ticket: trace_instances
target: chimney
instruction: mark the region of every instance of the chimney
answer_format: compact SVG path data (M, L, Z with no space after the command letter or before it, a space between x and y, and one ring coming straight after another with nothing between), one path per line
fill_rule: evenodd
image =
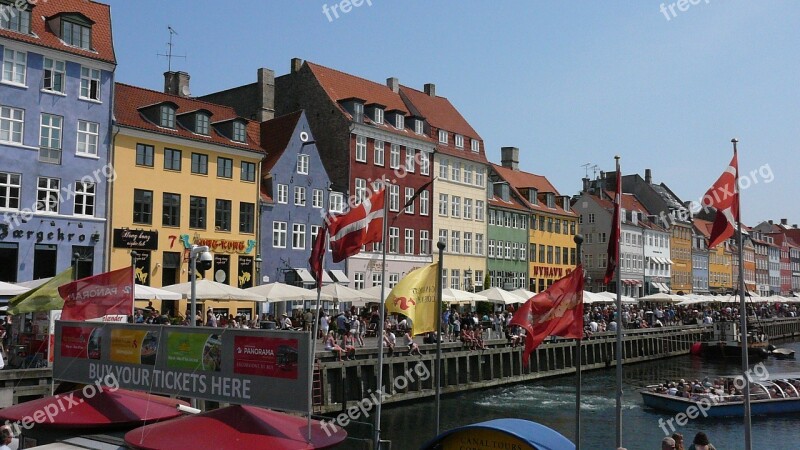
M599 178L600 180L604 180L605 178L605 173L604 171L600 171L599 174Z
M583 187L582 191L584 192L588 192L590 187L590 179L588 178L582 178Z
M303 60L299 58L292 58L291 61L291 73L295 73L299 72L302 66L303 62Z
M648 184L652 184L652 174L651 169L647 168L649 169L645 169L645 182Z
M275 115L275 76L273 70L266 68L258 68L257 79L258 94L260 102L260 108L257 115L257 120L261 122L273 119Z
M519 149L516 147L501 147L501 165L506 168L509 168L516 171L519 170Z
M395 77L389 77L391 78L387 78L386 83L389 88L395 93L399 93L399 79Z
M435 97L436 95L436 88L435 84L431 83L426 83L424 86L424 90L425 94L430 95L428 96Z
M769 225L773 225L773 220L768 220Z
M188 73L180 71L176 72L169 71L164 73L164 92L168 94L184 97L188 97L191 96L189 86L190 76Z
M780 220L781 225L784 226L788 226L788 219L784 218Z

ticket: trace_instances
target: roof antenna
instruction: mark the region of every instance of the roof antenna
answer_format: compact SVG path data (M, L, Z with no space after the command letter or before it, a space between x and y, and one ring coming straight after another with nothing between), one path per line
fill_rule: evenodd
M591 168L591 162L584 164L579 167L581 167L585 169L585 178L588 178L588 173L590 166Z
M168 60L168 71L171 72L171 63L173 58L182 58L186 59L186 55L173 55L173 36L179 34L170 26L168 26L169 35L169 42L167 43L168 49L167 54L157 54L157 56L166 57Z

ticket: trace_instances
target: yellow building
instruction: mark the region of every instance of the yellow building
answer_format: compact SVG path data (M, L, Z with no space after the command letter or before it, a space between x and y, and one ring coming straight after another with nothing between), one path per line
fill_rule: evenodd
M671 234L670 245L670 258L673 262L671 270L671 289L673 293L682 292L687 295L692 292L693 285L692 266L692 227L690 223L674 221L670 230Z
M576 267L577 257L574 236L577 231L578 215L571 210L569 197L560 195L553 185L543 176L525 172L519 170L519 149L505 146L502 150L502 166L492 166L502 180L510 185L526 203L532 212L529 219L529 247L528 252L529 270L528 290L535 292L541 292L558 280L571 272Z
M205 278L239 287L252 287L257 276L260 161L261 157L259 125L237 116L233 109L184 97L117 83L116 94L113 160L116 176L111 189L110 252L111 270L132 264L131 252L135 250L135 274L137 284L160 287L189 281L188 255L191 245L207 245L214 257L212 269L205 273ZM252 315L256 313L253 302L214 302L205 305L219 313ZM154 301L154 307L173 317L186 312L186 300L166 302ZM174 92L187 92L188 74L166 73L168 90L174 87ZM137 306L147 306L147 301L137 301Z
M709 272L708 287L710 292L718 294L732 292L733 286L733 272L732 253L730 248L726 242L713 248L709 249ZM708 241L713 224L709 221L695 218L693 221L697 231Z

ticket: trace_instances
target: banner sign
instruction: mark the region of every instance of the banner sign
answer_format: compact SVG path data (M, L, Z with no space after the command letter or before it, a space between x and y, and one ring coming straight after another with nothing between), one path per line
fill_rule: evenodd
M113 229L113 248L123 248L147 250L158 250L158 231L131 230L127 229Z
M308 333L288 331L198 327L187 328L157 325L137 325L102 322L93 323L57 321L56 326L56 343L53 379L89 384L99 381L109 375L114 376L121 388L224 402L251 405L290 411L307 412L309 399L308 384L311 373L308 364L310 345Z

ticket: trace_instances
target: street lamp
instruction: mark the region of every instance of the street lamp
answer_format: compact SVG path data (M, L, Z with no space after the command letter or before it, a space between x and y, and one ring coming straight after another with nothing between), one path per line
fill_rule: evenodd
M473 284L472 279L473 271L469 267L465 272L465 277L467 278L466 282L465 287L467 291L472 292L473 290Z
M256 279L254 285L257 286L260 284L260 276L261 264L263 261L260 254L257 254L255 260L255 269Z
M192 245L190 252L190 269L191 293L190 322L190 326L196 326L196 318L197 314L196 309L196 276L197 264L199 263L202 270L207 270L211 269L213 259L208 246L200 246Z

